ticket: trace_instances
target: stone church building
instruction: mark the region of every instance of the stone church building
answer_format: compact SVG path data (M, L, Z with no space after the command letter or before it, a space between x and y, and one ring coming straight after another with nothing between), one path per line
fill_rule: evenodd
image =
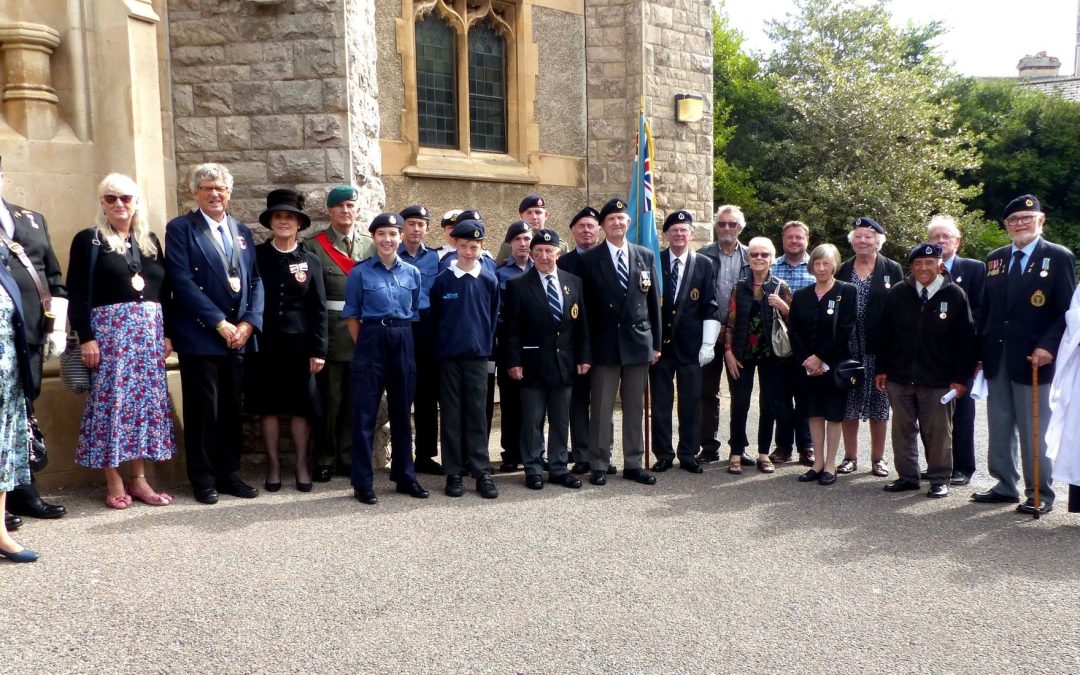
M351 182L360 187L363 218L421 201L436 215L453 208L477 207L497 234L517 217L516 206L525 193L541 192L549 203L550 223L565 233L569 217L586 204L598 205L613 195L628 195L639 109L643 103L655 136L654 170L659 216L673 208L687 208L704 224L712 212L712 53L710 0L33 0L0 0L0 154L3 158L5 200L44 212L61 265L66 269L69 243L76 232L90 225L97 206L95 185L114 170L134 176L144 192L150 222L160 234L166 220L194 204L186 187L192 166L205 161L224 162L237 177L230 212L247 222L254 222L270 189L289 185L306 192L312 220L324 225L323 199L328 186ZM75 468L72 459L83 400L60 387L55 361L46 366L46 383L38 407L54 461L40 479L47 486L100 481L100 476ZM163 470L182 481L182 462L173 462ZM175 371L170 378L178 411L182 403ZM692 102L677 116L676 96ZM442 244L437 226L429 244Z

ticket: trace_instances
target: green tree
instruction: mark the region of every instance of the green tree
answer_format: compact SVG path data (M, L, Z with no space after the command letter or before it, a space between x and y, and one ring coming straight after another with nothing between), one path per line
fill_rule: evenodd
M846 246L846 234L853 217L866 214L882 223L890 237L885 254L898 257L925 236L925 225L933 214L945 212L959 217L963 228L971 228L963 203L979 193L978 185L961 186L956 177L979 168L974 135L953 125L956 103L937 96L940 89L951 73L929 46L943 31L938 24L893 28L884 0L865 5L852 0L797 0L795 14L770 24L770 37L778 47L768 60L766 72L783 105L771 116L770 131L756 150L755 185L760 205L751 212L765 234L776 236L783 221L800 218L812 226L814 242L828 241Z

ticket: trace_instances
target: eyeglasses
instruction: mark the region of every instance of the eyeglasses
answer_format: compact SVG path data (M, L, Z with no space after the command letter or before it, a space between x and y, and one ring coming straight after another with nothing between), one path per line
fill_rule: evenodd
M112 205L119 201L126 205L131 203L133 200L133 195L121 195L107 194L102 196L107 204Z
M1032 224L1036 218L1036 215L1028 214L1030 215L1016 216L1011 216L1005 219L1005 224L1009 226L1022 225L1026 226Z
M719 228L730 229L737 229L741 224L737 221L718 221L714 224Z
M749 252L749 257L752 258L767 259L772 255L767 252Z
M199 186L198 190L201 192L225 194L225 193L229 192L229 188L226 186Z

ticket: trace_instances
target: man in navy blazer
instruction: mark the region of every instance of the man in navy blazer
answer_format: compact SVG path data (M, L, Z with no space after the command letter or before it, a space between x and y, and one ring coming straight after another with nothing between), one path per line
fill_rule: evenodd
M966 292L977 331L985 316L985 298L986 264L979 260L964 258L956 255L962 241L961 234L953 218L946 215L937 215L932 218L928 227L928 241L941 246L944 270L953 283ZM970 395L956 398L953 418L952 452L953 456L953 473L950 481L952 485L967 485L976 468L974 428L976 407L974 399ZM970 380L964 383L970 392L971 386Z
M692 473L702 473L703 469L696 459L700 441L702 367L713 360L715 345L721 329L715 292L715 271L710 258L690 250L689 245L693 237L693 217L688 211L678 210L669 214L663 224L663 231L670 247L660 253L663 294L661 309L662 337L661 359L649 369L652 388L652 440L657 459L651 470L662 473L673 467L676 454L673 444L672 412L675 405L675 383L678 383L678 413L679 427L678 456L680 468Z
M255 497L259 491L238 477L242 439L241 411L244 353L256 351L254 332L261 329L265 294L255 261L254 243L249 229L226 213L234 179L226 167L219 164L202 164L195 168L190 185L199 209L173 219L166 226L165 263L174 298L167 305L167 318L172 330L174 349L179 356L184 408L184 432L188 477L197 500L206 504L217 503L219 491L245 498Z
M658 289L653 277L654 259L652 251L625 241L630 219L625 201L615 198L606 203L600 213L600 223L607 240L582 255L584 275L583 281L592 347L590 437L590 483L604 486L613 448L612 418L617 390L621 398L624 463L623 477L649 486L657 479L643 468L644 442L642 433L643 403L649 367L661 357L661 334Z
M988 456L989 472L999 481L990 491L973 493L972 500L983 503L1019 503L1016 457L1018 435L1027 500L1016 508L1021 513L1035 513L1033 473L1036 454L1040 463L1039 513L1048 513L1052 508L1055 497L1051 484L1052 463L1046 455L1046 429L1049 419L1049 391L1054 372L1054 362L1065 327L1065 318L1075 286L1075 256L1068 249L1041 238L1045 217L1037 198L1029 194L1014 199L1005 209L1001 219L1013 243L993 251L987 258L986 314L982 332L982 364L988 384L989 451ZM1039 390L1039 448L1033 448L1033 376L1037 368Z

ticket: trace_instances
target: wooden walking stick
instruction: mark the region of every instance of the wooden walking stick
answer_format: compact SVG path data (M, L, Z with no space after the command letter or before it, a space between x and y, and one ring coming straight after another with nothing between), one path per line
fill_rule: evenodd
M1040 510L1040 463L1039 440L1039 389L1038 366L1033 364L1032 369L1033 409L1033 471L1034 493L1033 497L1034 511L1034 519L1039 520L1041 515Z

